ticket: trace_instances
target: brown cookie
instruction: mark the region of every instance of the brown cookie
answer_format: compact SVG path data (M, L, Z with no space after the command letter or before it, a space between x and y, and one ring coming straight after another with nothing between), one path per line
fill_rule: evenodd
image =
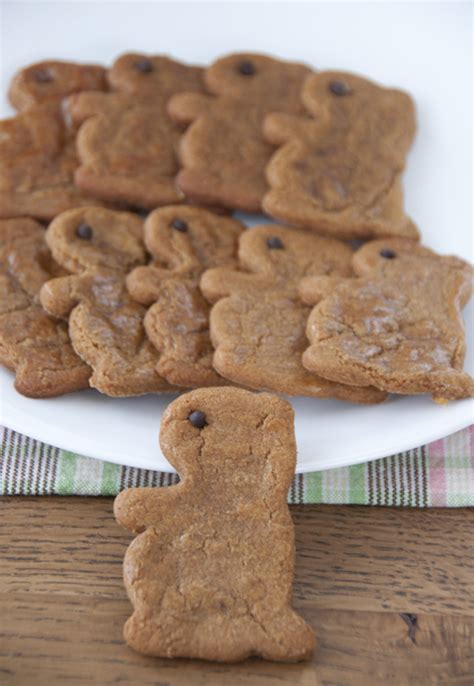
M227 217L218 216L204 209L180 205L157 209L147 219L145 225L145 244L154 261L151 265L138 267L129 274L127 281L129 291L133 298L144 305L151 305L143 321L148 337L160 354L156 371L173 385L189 387L229 384L212 367L213 350L209 333L209 305L199 290L199 279L205 269L217 266L236 266L238 241L244 226L237 221Z
M199 92L203 90L202 70L184 65L165 58L147 58L146 63L154 66L151 71L141 71L133 65L142 63L133 56L127 55L117 61L110 73L111 83L123 91L114 93L81 93L68 99L66 107L74 123L81 126L77 138L77 149L81 163L75 175L75 181L78 187L97 198L108 201L136 205L146 209L153 209L158 206L181 202L186 198L176 186L175 178L178 171L177 148L181 132L180 128L172 122L166 110L166 103L169 97L183 87Z
M285 222L344 239L390 236L418 237L417 228L404 212L401 175L416 128L414 105L410 97L401 91L383 88L372 82L352 74L340 72L324 72L312 75L306 82L302 92L303 103L311 116L299 117L271 113L264 122L264 134L268 142L281 147L273 156L267 168L267 178L271 189L264 198L263 208L272 216Z
M110 396L128 396L156 392L171 391L171 386L155 372L158 354L146 337L143 326L144 308L129 297L125 285L126 272L137 265L145 263L146 255L142 239L143 221L136 215L99 208L80 208L60 214L51 224L46 233L46 239L54 257L71 274L46 282L41 290L41 303L48 312L57 317L69 317L69 332L75 351L92 367L91 386Z
M43 283L61 272L54 262L44 240L45 230L30 218L0 220L0 363L16 373L15 387L21 394L36 398L51 397L88 387L89 368L75 353L70 342L66 324L55 320L44 312L39 303L39 292Z
M73 178L77 163L74 136L65 124L60 111L57 107L43 106L34 106L12 118L0 121L0 219L21 216L31 216L41 220L49 220L67 209L91 204L91 198L74 186Z
M43 61L29 66L16 73L11 82L8 94L11 104L18 110L24 110L33 105L45 102L58 102L64 97L73 93L86 90L95 90L102 91L107 90L106 71L103 67L96 65L81 64L63 61Z
M180 91L204 91L203 77L204 71L201 67L181 63L162 55L149 55L137 53L128 53L117 58L107 73L107 77L112 90L132 94L137 96L156 97L165 100Z
M184 194L176 187L174 179L179 169L175 151L181 133L168 117L163 101L145 102L139 101L132 95L116 93L83 93L71 97L68 102L68 110L75 124L81 125L77 137L77 149L81 164L75 174L75 183L84 191L102 200L134 205L149 209L164 204L178 203L184 199Z
M135 611L125 625L125 641L138 652L168 658L183 657L232 662L254 655L270 660L295 661L309 658L316 642L311 628L291 607L294 555L294 530L286 499L295 470L296 456L292 408L287 402L269 394L255 394L236 388L197 389L182 396L169 405L162 420L160 441L163 452L182 477L179 484L165 489L138 488L125 490L115 499L114 512L119 523L135 533L142 532L130 545L124 560L124 582Z
M303 299L309 304L318 303L309 317L307 334L311 344L302 357L305 367L334 381L362 386L372 384L388 392L407 394L431 393L437 401L474 396L474 380L462 370L465 352L465 341L461 310L472 294L474 272L472 266L457 257L440 256L412 241L404 239L370 241L353 256L353 268L360 279L348 281L334 278L329 283L325 277L310 278L303 281L300 288Z
M329 382L307 371L302 365L301 356L307 345L305 334L306 322L310 309L299 300L296 286L303 276L321 274L347 277L351 275L351 249L343 243L277 225L255 227L242 234L239 248L240 272L227 266L206 271L201 280L201 289L205 297L213 304L210 320L212 342L216 350L212 364L220 374L234 382L250 388L272 390L286 394L319 397L331 397L359 402L379 402L386 396L374 388L360 388Z
M303 82L311 72L308 67L301 64L287 62L256 54L234 54L219 59L206 70L205 79L210 95L182 93L170 99L168 110L172 118L180 124L191 125L183 136L180 145L180 159L183 167L177 178L178 185L185 194L201 202L253 212L261 211L261 201L267 189L264 171L274 149L262 139L262 126L265 115L273 110L296 114L302 111L300 93Z

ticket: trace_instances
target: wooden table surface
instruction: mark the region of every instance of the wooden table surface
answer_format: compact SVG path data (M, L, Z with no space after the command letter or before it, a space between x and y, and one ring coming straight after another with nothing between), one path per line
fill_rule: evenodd
M291 507L296 527L297 551L294 605L315 628L319 644L313 662L295 665L274 664L254 659L232 666L184 660L167 661L140 656L127 647L122 640L122 625L131 611L121 580L123 555L131 537L114 523L111 498L2 498L0 508L0 684L7 686L77 685L212 686L298 686L427 686L474 685L474 510L425 510L322 506Z

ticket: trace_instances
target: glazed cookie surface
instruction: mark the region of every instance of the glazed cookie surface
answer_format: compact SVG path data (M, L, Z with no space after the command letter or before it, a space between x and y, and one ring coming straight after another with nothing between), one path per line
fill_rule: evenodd
M316 305L308 320L307 334L310 344L303 356L304 367L334 381L360 385L370 384L389 392L407 394L430 393L439 401L474 396L474 380L462 370L465 352L465 336L461 310L473 293L473 267L459 258L439 255L413 241L401 239L388 239L369 242L355 254L353 260L354 271L360 278L349 282L342 279L311 278L301 281L300 292L306 303Z
M284 113L269 114L264 123L264 136L269 143L279 147L269 162L266 173L270 189L263 201L264 210L279 220L342 239L388 236L418 237L418 230L404 211L401 175L416 129L414 104L405 92L383 88L364 78L344 72L321 72L310 76L301 92L308 116L290 116Z
M292 408L286 401L268 394L255 394L236 388L197 389L182 396L169 405L162 420L160 441L163 452L182 477L179 484L165 489L149 488L127 489L116 498L114 508L117 521L129 530L140 534L129 547L124 560L124 580L134 611L125 626L125 640L138 652L168 658L183 657L232 662L254 655L270 660L295 661L309 658L316 642L311 628L291 607L294 560L294 530L287 504L287 493L295 471L296 453Z
M67 325L54 319L46 314L39 303L39 292L42 284L62 272L52 258L46 244L43 227L27 217L0 221L0 363L16 373L15 387L20 394L36 398L51 397L88 387L90 369L74 352L68 334Z
M170 391L171 387L156 371L158 353L147 339L143 325L145 309L129 297L125 284L126 273L132 268L147 261L143 241L143 222L137 215L98 208L80 208L59 215L47 229L46 239L54 258L71 274L45 282L41 290L41 303L49 313L59 318L69 318L69 332L75 351L93 368L90 385L108 396L128 396Z

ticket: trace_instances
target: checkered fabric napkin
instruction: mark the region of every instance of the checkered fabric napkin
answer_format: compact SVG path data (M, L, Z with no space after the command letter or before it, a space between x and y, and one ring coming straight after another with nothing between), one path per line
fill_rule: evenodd
M474 506L474 425L448 437L406 452L364 464L312 473L296 475L288 496L290 503L356 504L425 507L443 506L448 507ZM114 495L124 488L135 486L167 486L177 482L177 475L121 466L93 459L47 445L5 428L0 428L0 495Z

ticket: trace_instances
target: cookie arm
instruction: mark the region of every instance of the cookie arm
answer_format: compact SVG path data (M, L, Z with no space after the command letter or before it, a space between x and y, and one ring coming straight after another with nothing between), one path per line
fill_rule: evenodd
M199 116L208 110L212 102L212 97L203 94L193 93L181 93L174 96L168 101L167 108L168 113L173 121L179 124L186 125L190 124Z
M157 525L165 517L169 517L172 512L172 508L176 508L178 498L181 496L182 484L159 489L154 487L144 488L130 488L123 491L114 499L114 515L118 523L126 529L135 533L143 532L147 527Z
M298 289L300 297L304 303L311 306L315 305L324 298L334 291L337 286L342 283L351 280L335 276L310 276L302 279L299 284Z
M84 286L83 281L79 276L73 275L52 279L44 283L40 291L40 302L44 309L51 315L58 318L67 318L70 312L80 300L80 293Z
M200 288L205 298L211 303L215 303L220 299L236 292L241 292L258 287L257 279L257 275L253 273L241 272L223 267L206 270L203 275L200 282Z
M136 301L146 306L152 305L159 297L162 291L163 282L171 277L171 271L150 265L146 266L139 266L132 270L128 275L126 279L127 290L132 298Z
M87 91L72 95L65 99L64 104L65 111L74 125L79 125L83 123L85 119L104 111L108 104L110 95L106 93L99 93L95 91Z
M282 113L271 113L265 117L263 127L263 134L266 141L271 144L277 146L281 145L293 138L300 138L304 137L307 131L313 122L306 118L299 116Z

